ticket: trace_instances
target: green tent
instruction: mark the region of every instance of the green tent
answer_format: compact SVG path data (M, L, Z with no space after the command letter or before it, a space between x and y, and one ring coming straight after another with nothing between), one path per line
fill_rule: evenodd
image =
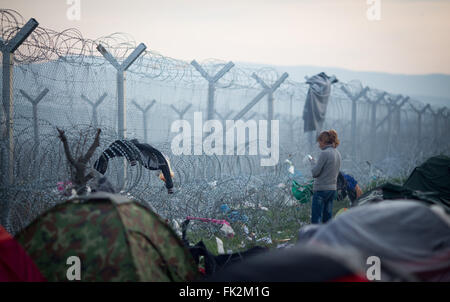
M72 256L78 257L80 261L80 273L81 281L187 281L194 280L197 276L197 269L192 257L174 231L153 212L141 205L122 196L104 193L95 193L82 200L68 201L53 208L39 217L30 225L18 234L16 238L34 261L42 273L48 281L69 281L67 276L71 262L67 260Z
M450 157L441 155L430 158L421 165L415 168L403 185L399 185L388 183L382 185L362 195L357 201L356 205L362 205L371 202L375 202L388 199L413 199L422 201L431 204L437 204L442 206L446 211L450 213Z
M427 161L420 166L415 168L403 186L404 188L417 191L428 192L437 192L440 198L444 199L450 202L450 157L441 155L429 158Z

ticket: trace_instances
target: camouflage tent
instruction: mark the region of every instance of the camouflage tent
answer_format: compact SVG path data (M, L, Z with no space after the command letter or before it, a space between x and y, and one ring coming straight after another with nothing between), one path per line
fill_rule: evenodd
M156 214L139 204L121 196L104 193L96 193L83 200L68 201L55 207L38 218L30 225L18 234L16 238L34 261L48 281L68 281L69 268L73 271L69 257L74 256L79 257L81 281L189 281L196 278L197 270L191 255L171 228L164 223Z

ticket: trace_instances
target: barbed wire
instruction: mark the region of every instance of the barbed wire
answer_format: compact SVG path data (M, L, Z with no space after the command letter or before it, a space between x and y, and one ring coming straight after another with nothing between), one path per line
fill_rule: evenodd
M94 158L119 137L116 130L117 118L115 96L116 71L96 50L100 43L121 63L138 45L129 34L116 33L93 40L85 38L76 28L59 32L38 26L15 53L14 99L16 109L14 113L15 183L0 192L2 200L11 200L12 234L23 227L44 211L69 197L57 189L57 182L67 182L71 177L62 146L57 136L56 127L63 127L76 155L83 152L97 127L102 129L101 143ZM300 206L293 197L291 191L292 177L284 160L289 159L308 179L308 167L301 164L305 155L314 152L311 141L304 135L301 120L294 112L301 112L310 85L287 78L273 94L277 102L281 101L279 116L281 132L279 162L276 166L265 168L260 165L261 156L174 156L171 151L169 128L175 112L169 105L177 105L181 110L191 104L192 110L203 111L205 107L207 80L188 62L164 56L152 50L146 50L128 70L127 83L131 98L141 102L157 99L153 117L151 144L170 157L175 176L175 194L168 195L163 184L155 174L139 165L128 166L123 186L118 183L119 160L112 160L106 175L113 185L141 202L154 208L156 212L170 220L191 216L214 217L221 215L220 206L226 204L248 216L247 226L262 231L262 225L268 228L281 227L283 221L262 224L259 219L261 208L284 209ZM343 156L343 168L362 184L368 184L377 177L402 177L428 155L449 151L448 143L440 139L448 126L439 124L439 134L422 137L419 142L412 142L417 124L417 113L405 105L401 110L407 115L402 120L403 130L397 141L393 141L385 123L380 126L377 137L373 138L368 125L371 107L368 102L376 99L385 92L376 88L365 89L361 82L355 81L333 85L325 126L338 130L342 143L340 149ZM216 98L221 101L216 110L222 114L235 113L247 102L263 89L253 77L254 73L268 85L273 85L281 76L274 68L252 69L235 66L217 82ZM24 26L24 19L18 12L0 8L0 38L7 42ZM386 144L370 144L359 138L358 152L359 158L349 158L351 141L351 96L361 95L357 108L359 137L370 138L374 143L386 140ZM132 106L127 109L130 137L140 137L143 131L140 112ZM19 92L21 88L36 97L44 88L50 90L40 104L36 124L29 104ZM94 100L103 94L107 94L98 116L98 126L92 123L93 108L81 99L81 93ZM229 62L209 58L199 63L210 75L214 75ZM435 109L424 112L423 128L428 130L435 126ZM259 103L248 113L264 119L266 104ZM387 102L377 108L378 116L384 117L390 109ZM427 106L418 101L409 99L408 103L420 111ZM39 144L33 142L34 124L39 127ZM300 223L303 214L295 212L293 219ZM7 150L3 132L0 150ZM393 94L386 93L386 98L396 98ZM1 124L3 131L6 121L2 119ZM449 114L442 111L441 118Z

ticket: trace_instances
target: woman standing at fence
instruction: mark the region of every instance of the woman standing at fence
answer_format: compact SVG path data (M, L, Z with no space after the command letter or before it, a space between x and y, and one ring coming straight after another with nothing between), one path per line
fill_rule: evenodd
M311 223L315 224L323 222L325 223L332 218L332 209L333 201L336 195L337 185L337 178L339 173L341 162L341 156L338 150L335 149L339 146L339 140L336 130L322 131L317 139L321 152L317 162L313 161L313 166L311 171L314 179L312 204Z

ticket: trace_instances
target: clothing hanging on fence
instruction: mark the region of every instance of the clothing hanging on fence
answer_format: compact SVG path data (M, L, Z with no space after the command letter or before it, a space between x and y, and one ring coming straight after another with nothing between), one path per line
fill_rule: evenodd
M325 117L330 94L331 90L331 85L339 81L334 76L330 77L323 72L307 79L306 83L310 85L307 95L303 113L304 127L304 132L308 132L318 130L322 128Z
M130 162L133 167L137 161L141 162L144 167L150 170L161 170L160 179L164 181L167 189L172 193L173 183L172 178L174 174L171 168L169 158L161 152L148 144L141 143L136 139L131 140L117 140L110 145L107 149L102 152L102 154L94 164L94 168L102 174L105 174L108 167L109 158L120 157L125 157Z

